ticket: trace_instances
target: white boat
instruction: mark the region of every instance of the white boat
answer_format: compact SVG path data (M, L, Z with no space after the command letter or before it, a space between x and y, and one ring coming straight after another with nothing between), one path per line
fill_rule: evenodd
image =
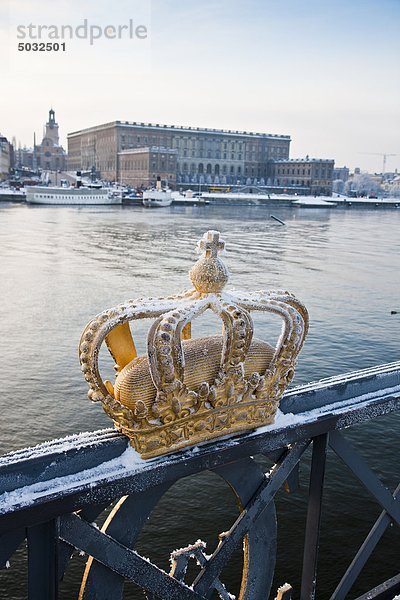
M188 190L182 194L178 191L171 193L172 199L172 203L178 205L184 206L199 205L204 205L209 204L209 201L198 196L193 194L192 190Z
M172 195L171 190L167 189L161 189L161 182L159 176L157 179L157 187L143 192L142 204L146 207L167 207L171 205L172 201Z
M26 202L32 204L59 205L113 205L122 203L122 195L109 188L105 188L96 186L80 187L56 187L35 186L26 188Z

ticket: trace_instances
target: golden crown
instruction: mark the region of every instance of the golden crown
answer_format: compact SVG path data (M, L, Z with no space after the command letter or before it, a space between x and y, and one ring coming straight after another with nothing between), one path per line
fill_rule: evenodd
M218 254L225 247L218 231L208 231L198 245L203 254L189 272L194 289L167 298L143 298L132 300L100 313L86 327L80 340L80 358L82 370L90 388L88 395L92 401L100 401L118 429L129 437L134 448L146 459L218 437L259 427L273 422L281 395L294 376L295 363L308 329L308 314L306 308L290 293L280 290L249 292L223 291L230 274ZM281 334L275 348L254 337L251 310L278 314L283 321ZM222 320L222 334L191 340L191 322L206 311L211 311ZM148 333L147 355L137 356L129 322L145 318L155 319ZM115 362L116 378L114 385L101 379L98 362L99 351L104 339Z

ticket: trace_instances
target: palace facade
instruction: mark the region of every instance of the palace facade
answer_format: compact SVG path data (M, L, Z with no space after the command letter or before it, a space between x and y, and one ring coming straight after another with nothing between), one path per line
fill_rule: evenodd
M171 172L170 154L164 178L167 182L179 184L243 184L256 181L266 184L268 179L273 176L273 161L289 158L290 136L238 131L120 121L115 121L68 134L68 170L77 170L90 171L93 166L101 179L130 183L134 181L136 186L154 184L159 174L157 160L148 160L148 170L141 181L138 171L129 173L128 163L133 164L135 152L127 159L128 151L136 150L145 153L151 148L161 148L175 152L175 172Z

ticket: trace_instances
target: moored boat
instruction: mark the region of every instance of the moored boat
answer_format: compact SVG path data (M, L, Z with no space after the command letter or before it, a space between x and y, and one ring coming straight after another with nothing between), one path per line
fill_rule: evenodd
M161 185L161 181L159 177L157 179L157 187L150 190L143 191L143 197L142 201L144 206L149 208L158 207L167 207L171 205L172 201L172 197L171 190L167 189L162 189Z
M26 198L26 194L25 189L5 188L0 188L0 201L9 202L24 202Z
M26 188L26 199L27 203L32 204L59 205L110 205L121 204L122 200L122 194L113 189L101 186L101 184L93 183L82 186L79 173L75 187L59 187L35 186Z
M106 205L121 204L122 197L114 194L108 188L74 188L48 187L36 186L27 188L26 201L31 204L60 205Z
M193 194L192 190L188 190L182 194L178 191L172 193L172 200L173 204L184 206L197 205L205 205L209 204L209 200L205 199L198 195Z

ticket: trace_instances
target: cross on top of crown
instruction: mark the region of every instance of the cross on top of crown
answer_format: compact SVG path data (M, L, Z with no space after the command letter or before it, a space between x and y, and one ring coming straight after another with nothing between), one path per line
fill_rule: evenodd
M217 258L219 252L223 250L225 246L225 242L222 240L220 240L220 232L211 230L204 234L203 238L199 241L199 248L203 253L204 251L207 258Z

